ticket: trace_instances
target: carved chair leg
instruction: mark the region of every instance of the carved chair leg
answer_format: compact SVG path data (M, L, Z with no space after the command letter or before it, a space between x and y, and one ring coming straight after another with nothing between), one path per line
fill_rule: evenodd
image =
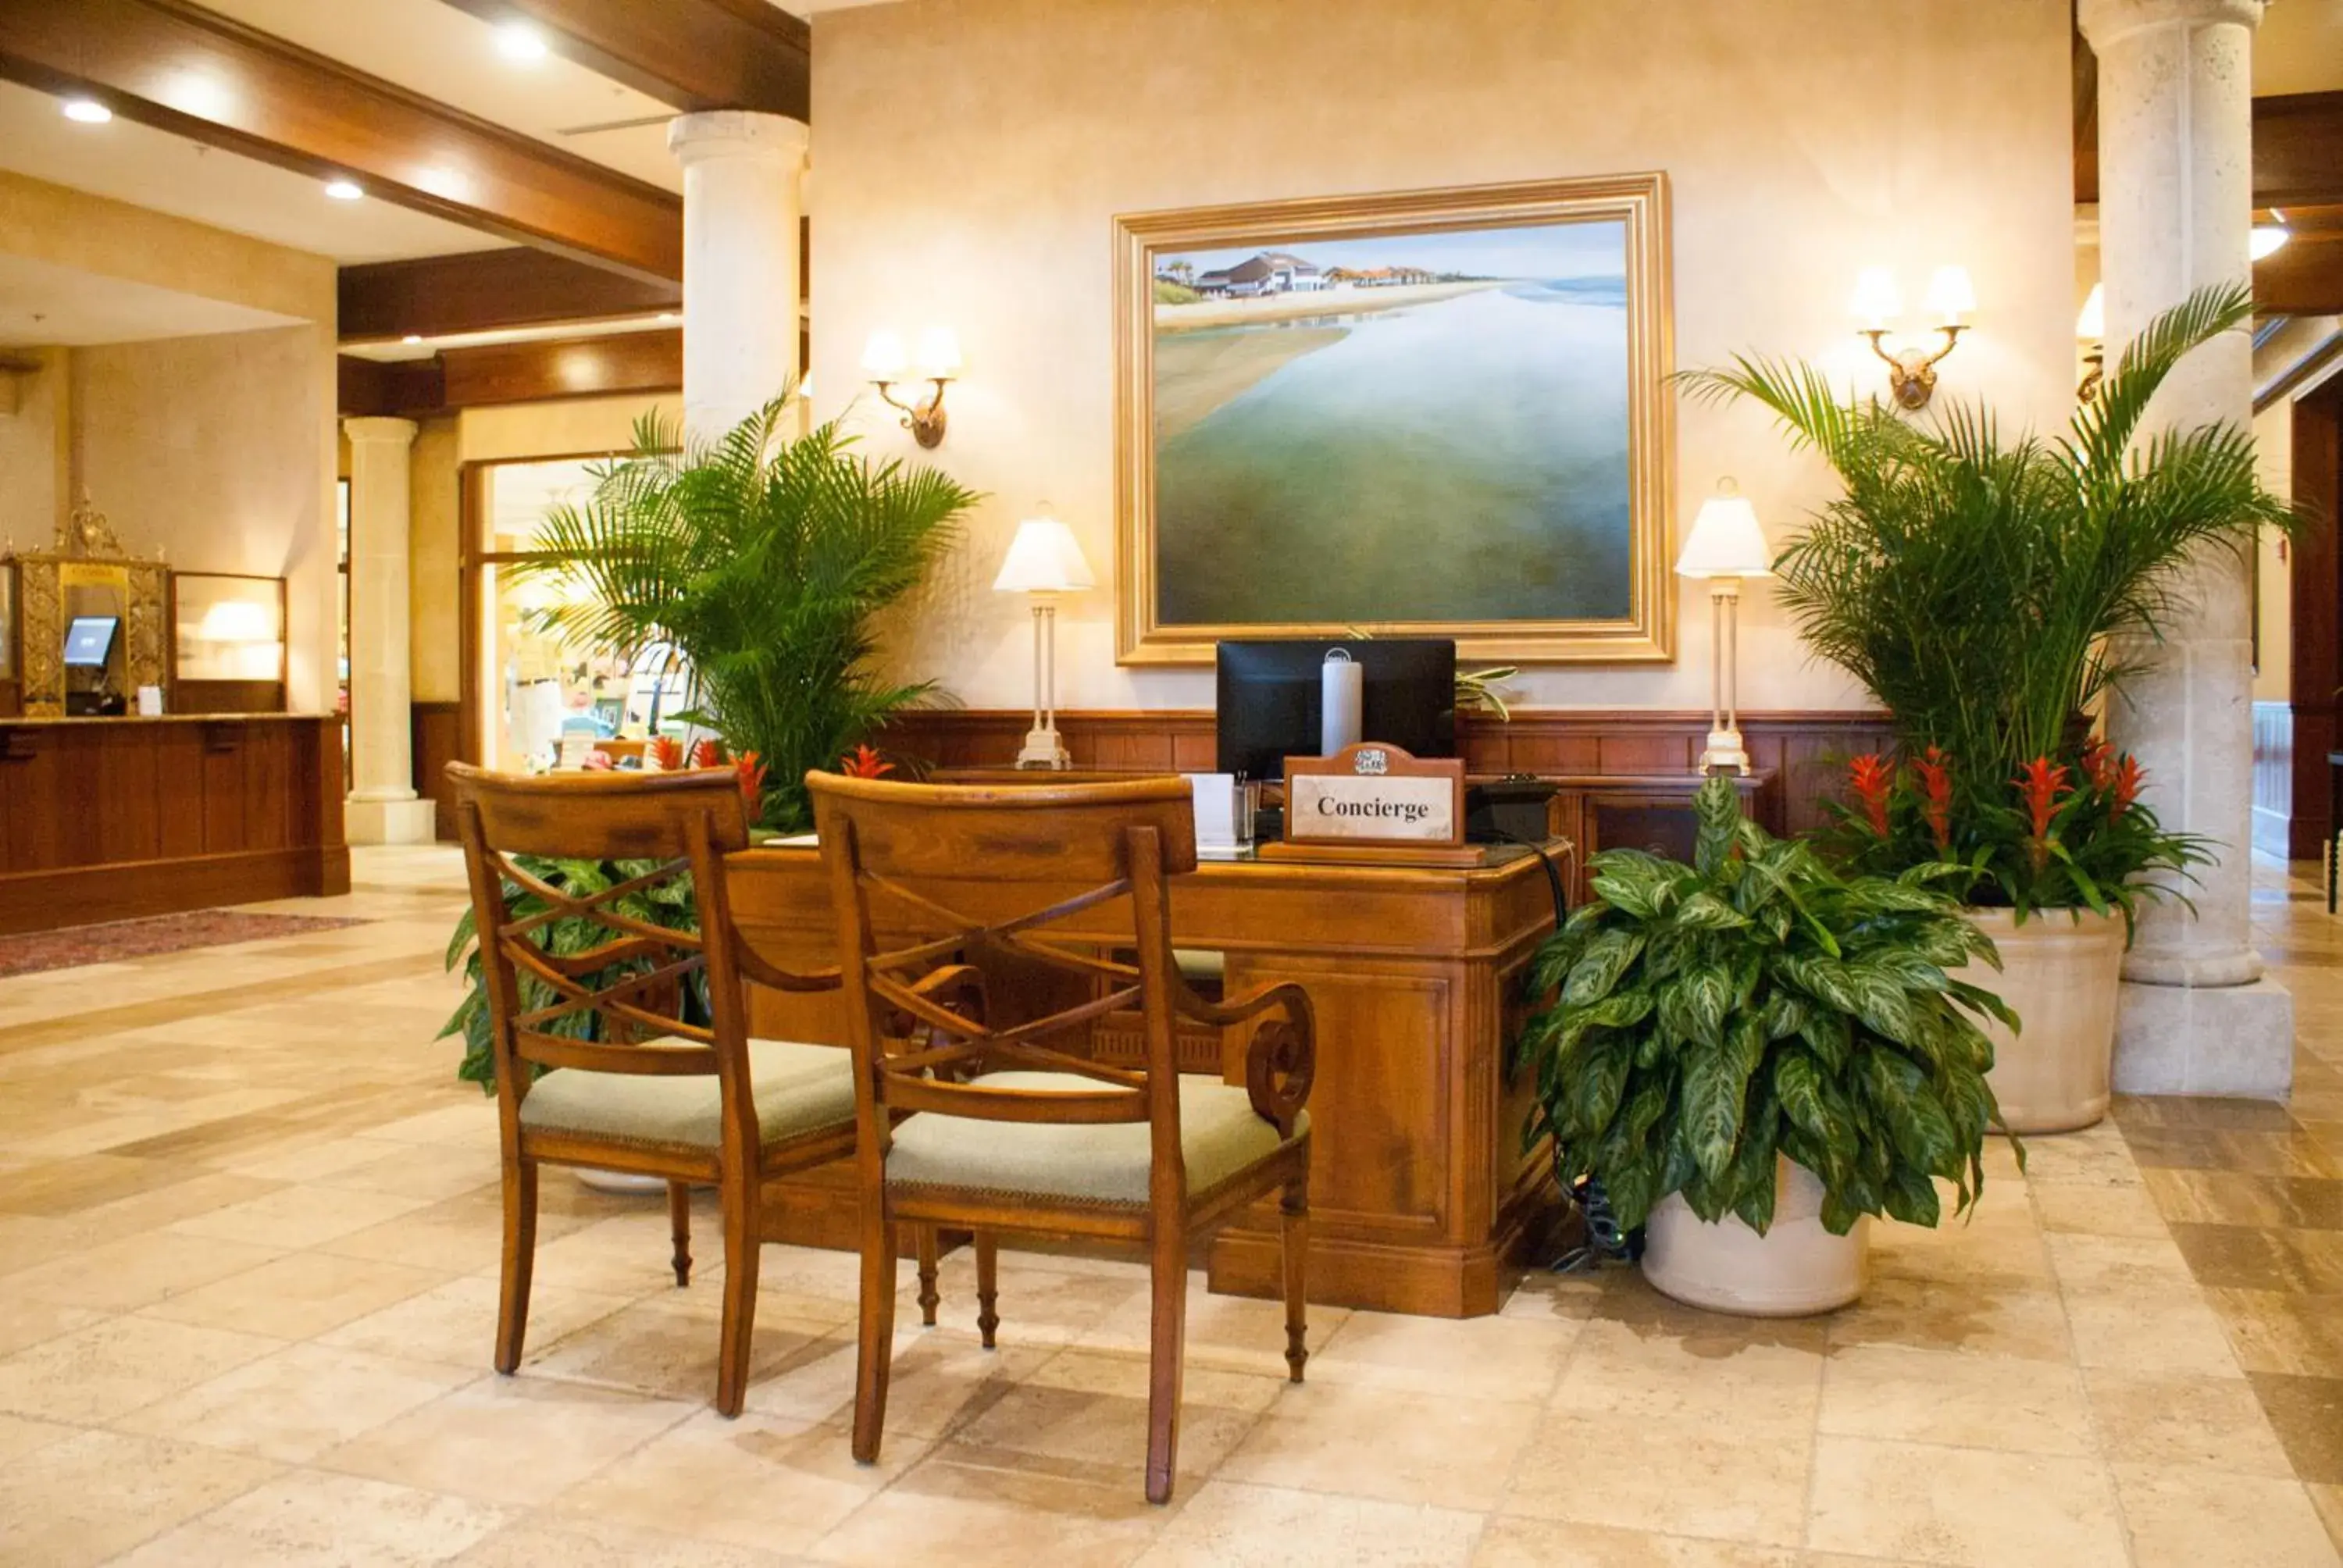
M979 1307L978 1325L983 1348L990 1350L995 1348L995 1335L999 1322L996 1307L997 1296L997 1245L991 1234L980 1231L973 1234Z
M930 1224L919 1224L915 1229L918 1261L919 1293L918 1300L921 1313L922 1327L931 1327L936 1324L940 1300L938 1286L939 1262L939 1248L936 1226Z
M533 1269L536 1233L538 1167L535 1161L508 1156L506 1161L503 1184L504 1233L498 1317L493 1363L498 1372L509 1374L517 1370L522 1357Z
M679 1288L689 1287L692 1260L689 1247L690 1234L690 1190L688 1181L671 1181L669 1184L669 1202L671 1226L672 1262L676 1283Z
M749 1181L740 1201L724 1202L723 1227L726 1268L720 1334L717 1410L727 1418L737 1417L743 1407L751 1352L761 1251L761 1228L756 1183Z
M897 1271L895 1227L880 1211L879 1200L866 1197L861 1254L857 1388L851 1452L858 1463L875 1462L881 1441L891 1359Z
M1184 1234L1176 1221L1167 1224L1159 1217L1157 1232L1151 1244L1151 1319L1148 1452L1145 1497L1152 1504L1168 1503L1173 1488L1183 1374L1187 1254Z
M1308 1180L1306 1167L1285 1183L1281 1203L1282 1271L1286 1316L1286 1357L1291 1382L1302 1383L1308 1353L1306 1346L1306 1271L1308 1242Z

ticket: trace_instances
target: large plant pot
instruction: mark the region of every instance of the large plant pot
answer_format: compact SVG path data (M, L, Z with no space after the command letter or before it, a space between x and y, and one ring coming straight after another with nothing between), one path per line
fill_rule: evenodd
M667 1178L588 1167L578 1167L575 1169L578 1181L588 1189L608 1194L630 1197L664 1196L669 1188Z
M1775 1214L1763 1237L1735 1217L1713 1223L1701 1221L1680 1195L1672 1194L1653 1210L1647 1224L1642 1266L1648 1282L1662 1293L1690 1305L1744 1316L1794 1317L1829 1312L1857 1300L1867 1282L1868 1216L1858 1220L1845 1237L1833 1235L1820 1222L1823 1183L1808 1171L1785 1159L1778 1161Z
M1979 1020L1996 1050L1995 1064L1987 1077L2007 1131L2020 1134L2061 1132L2088 1127L2103 1120L2109 1105L2112 1055L2125 930L2120 915L2081 910L2036 910L2019 926L2009 910L1968 910L1969 919L1995 942L2005 965L1999 973L1975 960L1956 972L1959 978L1996 992L2018 1016L2022 1028L2016 1035L1996 1020Z

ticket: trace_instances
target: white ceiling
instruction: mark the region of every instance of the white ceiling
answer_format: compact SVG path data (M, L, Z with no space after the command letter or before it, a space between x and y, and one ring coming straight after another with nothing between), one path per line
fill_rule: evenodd
M489 248L503 243L471 229L372 200L343 202L325 197L320 182L119 118L94 126L65 120L55 96L0 81L0 168L320 255L348 264Z
M14 347L86 346L232 332L301 324L297 318L0 252L0 342Z

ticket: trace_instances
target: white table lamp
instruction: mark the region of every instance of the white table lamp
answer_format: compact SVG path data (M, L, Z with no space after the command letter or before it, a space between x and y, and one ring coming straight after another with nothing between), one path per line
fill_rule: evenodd
M1095 577L1069 527L1045 513L1021 521L993 586L996 590L1031 595L1034 618L1034 666L1035 691L1033 724L1016 761L1020 769L1065 769L1071 761L1054 724L1055 684L1054 648L1055 596L1094 588Z
M1750 772L1750 761L1737 726L1737 606L1742 578L1771 576L1771 552L1753 506L1726 479L1716 495L1704 502L1674 568L1679 576L1708 580L1713 618L1713 726L1699 763L1703 772L1730 770L1743 775Z

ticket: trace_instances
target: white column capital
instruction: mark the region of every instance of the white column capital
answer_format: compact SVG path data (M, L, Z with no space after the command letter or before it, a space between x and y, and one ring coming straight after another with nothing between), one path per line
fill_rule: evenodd
M342 420L344 432L354 445L364 443L392 443L403 447L411 446L418 429L417 422L404 418L386 417L357 417Z
M687 169L698 162L727 157L751 157L781 161L793 170L802 169L809 144L809 126L804 122L779 115L742 110L715 110L682 115L669 124L669 149Z
M2142 30L2176 25L2200 27L2228 24L2258 28L2266 9L2266 0L2079 0L2078 23L2083 34L2095 48L2102 50L2129 34Z

